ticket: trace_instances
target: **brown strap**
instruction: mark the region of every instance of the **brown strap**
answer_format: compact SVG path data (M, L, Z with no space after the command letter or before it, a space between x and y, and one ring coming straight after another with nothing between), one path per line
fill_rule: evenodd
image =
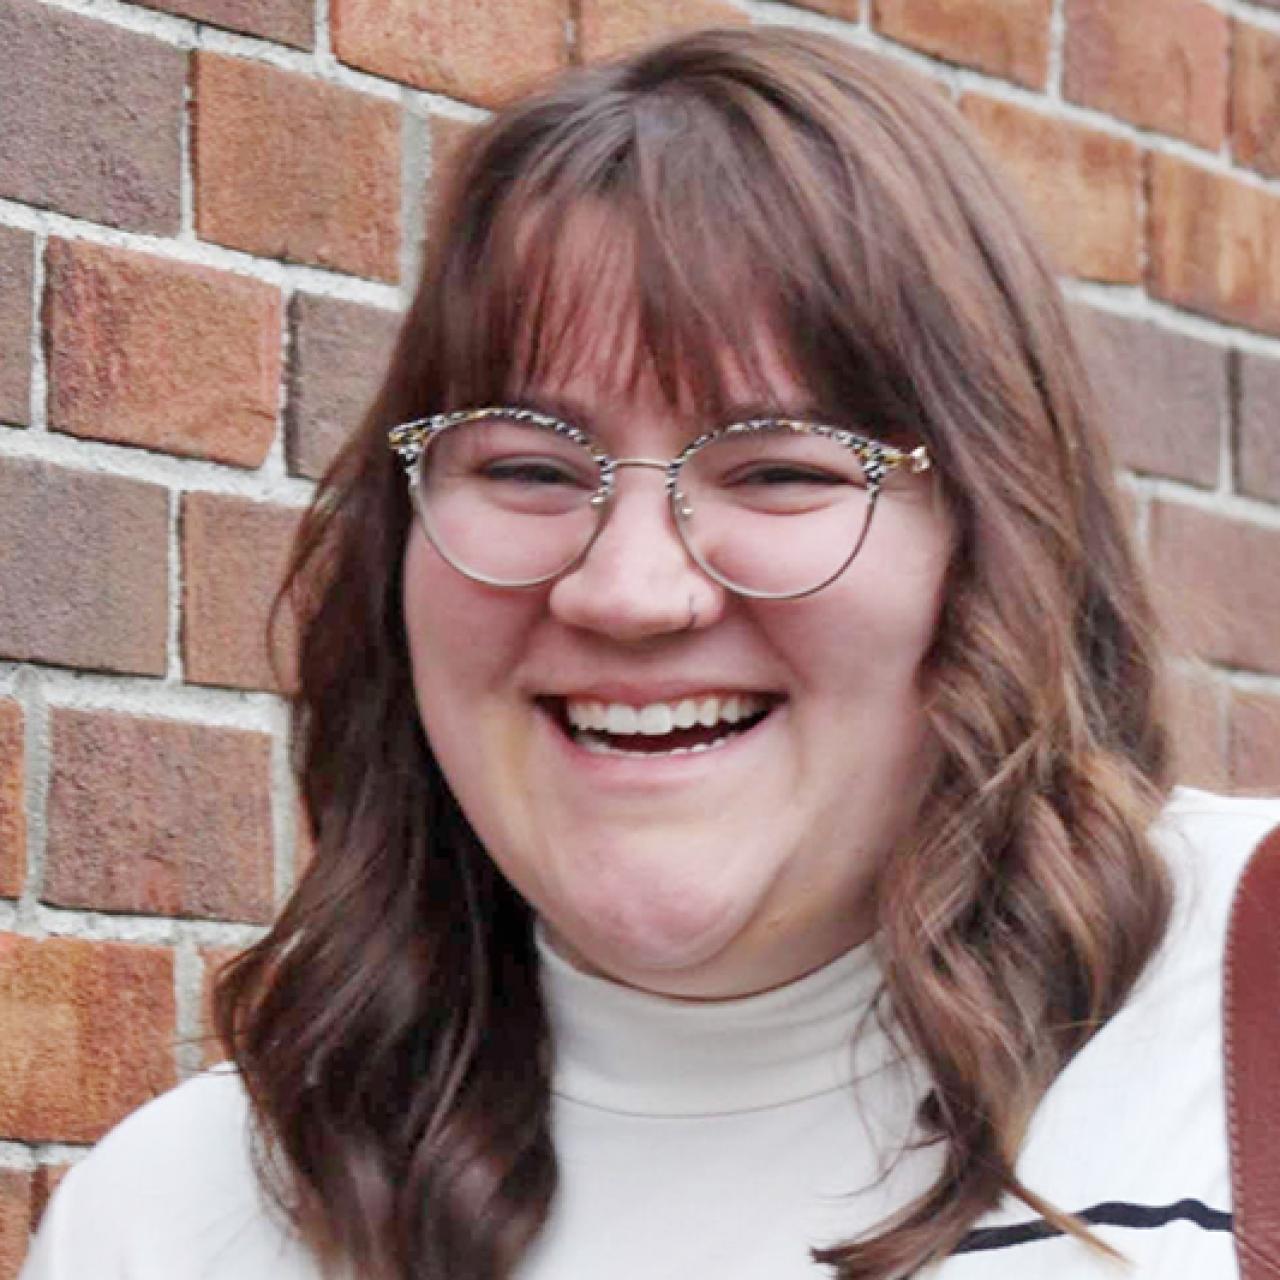
M1233 905L1228 934L1224 992L1227 1084L1235 1240L1242 1280L1280 1280L1280 826L1265 838L1243 875Z

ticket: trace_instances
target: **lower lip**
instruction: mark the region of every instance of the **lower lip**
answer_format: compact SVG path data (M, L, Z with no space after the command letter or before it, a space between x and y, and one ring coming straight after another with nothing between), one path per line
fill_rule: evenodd
M618 785L664 785L700 779L722 766L731 765L760 746L768 736L770 730L785 712L785 704L779 704L749 730L732 734L718 745L702 751L636 753L591 751L577 742L565 730L553 712L541 705L537 705L537 715L543 728L555 741L557 748L573 767L596 782Z

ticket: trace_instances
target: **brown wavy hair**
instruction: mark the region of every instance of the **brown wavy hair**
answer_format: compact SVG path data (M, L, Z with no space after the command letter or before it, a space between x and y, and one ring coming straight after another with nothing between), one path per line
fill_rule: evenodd
M287 590L301 621L296 760L316 851L277 925L224 976L217 997L218 1024L252 1098L264 1179L319 1260L384 1280L496 1280L509 1276L546 1221L557 1183L549 1121L551 1049L531 941L531 912L487 859L431 754L416 712L401 612L399 570L411 518L403 477L384 443L387 426L453 406L498 400L552 359L572 358L605 296L626 309L638 335L637 357L674 397L691 388L712 405L724 350L750 351L762 318L809 389L879 435L907 434L927 442L957 533L942 614L924 674L941 763L912 835L882 866L874 898L884 974L879 1010L930 1075L919 1130L946 1151L938 1181L871 1234L814 1254L844 1280L892 1280L952 1251L980 1214L1010 1194L1099 1249L1083 1227L1020 1183L1014 1165L1033 1111L1065 1065L1122 1004L1166 931L1171 889L1146 834L1169 786L1153 615L1117 503L1096 405L1050 263L944 94L869 54L792 30L699 33L564 79L500 114L469 140L435 221L423 276L375 405L322 482L298 539ZM606 231L593 251L579 213L590 208Z

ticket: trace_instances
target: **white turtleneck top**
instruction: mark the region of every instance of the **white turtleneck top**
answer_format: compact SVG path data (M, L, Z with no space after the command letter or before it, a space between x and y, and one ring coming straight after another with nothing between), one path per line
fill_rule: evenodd
M556 1055L552 1122L562 1181L549 1224L520 1269L519 1280L815 1280L832 1273L814 1263L808 1250L865 1233L928 1184L939 1167L936 1147L892 1160L911 1128L922 1084L894 1054L868 1009L880 978L873 941L796 983L765 995L722 1003L682 1002L648 995L579 973L543 945L539 951ZM926 1280L1233 1280L1234 1264L1221 1054L1221 963L1230 898L1248 855L1280 815L1276 801L1234 800L1180 791L1155 833L1178 884L1177 910L1170 935L1124 1007L1062 1073L1037 1113L1017 1167L1025 1184L1063 1210L1085 1214L1100 1236L1134 1264L1126 1271L1052 1229L1021 1202L1010 1201L978 1223L957 1254L930 1269ZM21 1280L320 1280L313 1262L264 1205L249 1164L247 1107L237 1075L228 1070L205 1074L150 1104L120 1126L63 1180Z

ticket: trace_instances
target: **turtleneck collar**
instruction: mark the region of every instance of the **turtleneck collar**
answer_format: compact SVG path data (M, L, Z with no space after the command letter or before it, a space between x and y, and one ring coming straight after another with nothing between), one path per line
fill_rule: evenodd
M817 971L783 987L754 996L724 1001L690 1001L654 995L580 972L553 950L539 929L537 937L543 987L555 1046L554 1092L561 1097L604 1110L657 1117L720 1115L778 1106L847 1086L855 1078L854 1035L881 979L872 942L865 943Z

